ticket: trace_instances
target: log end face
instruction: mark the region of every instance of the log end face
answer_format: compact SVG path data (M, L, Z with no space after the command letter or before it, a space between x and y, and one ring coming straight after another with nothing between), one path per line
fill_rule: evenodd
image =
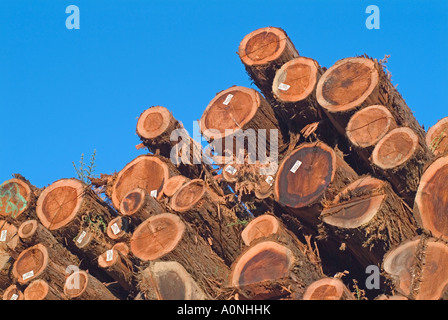
M194 179L183 185L175 194L171 199L170 205L172 209L178 212L184 212L194 207L197 202L201 199L206 191L206 186L203 180L199 179Z
M346 291L345 286L340 279L332 278L325 278L314 282L309 286L307 288L303 296L303 300L341 300L345 291Z
M7 204L0 207L0 216L8 216L14 218L18 218L29 206L32 195L32 191L29 185L20 179L14 178L3 182L0 186L0 203Z
M31 282L24 291L24 300L44 300L47 296L49 292L49 286L47 282L41 279L38 279Z
M68 276L64 285L64 294L70 299L74 299L80 297L85 291L88 285L89 281L89 277L88 273L82 270L78 271L76 271L71 274Z
M139 118L137 124L137 134L141 137L145 139L153 139L158 137L163 134L167 130L174 119L171 113L167 108L160 106L153 106L142 113Z
M243 242L248 246L255 240L262 238L266 238L270 236L279 232L279 222L274 216L265 214L256 218L249 223L244 229L241 234Z
M15 262L13 266L12 273L19 283L23 284L31 281L37 277L47 268L49 261L48 251L47 251L46 247L41 244L38 244L34 246L26 249L20 253Z
M428 147L433 153L436 157L444 154L448 152L448 117L445 117L437 122L436 124L429 129L426 135L426 143Z

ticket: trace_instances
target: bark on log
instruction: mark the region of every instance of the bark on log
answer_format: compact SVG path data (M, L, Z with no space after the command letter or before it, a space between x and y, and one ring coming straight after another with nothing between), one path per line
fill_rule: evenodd
M200 236L210 243L214 251L229 265L233 262L236 257L240 254L241 246L240 230L237 224L238 218L234 212L221 204L222 199L211 190L202 179L194 179L186 184L171 198L170 207L184 219L192 225Z
M61 245L49 230L44 227L39 221L32 219L34 220L27 220L21 224L18 230L19 242L15 250L18 254L25 249L40 243L48 247L61 246Z
M346 129L346 134L356 153L364 160L366 164L370 165L370 157L375 146L388 132L397 127L394 117L387 108L381 105L373 105L355 112L348 122Z
M36 211L41 224L58 237L64 238L68 246L76 249L74 241L80 230L86 227L94 227L104 234L105 230L102 226L107 224L116 213L102 200L91 190L80 181L75 179L62 179L53 183L42 192L38 200Z
M172 114L167 108L160 106L154 106L144 111L140 116L137 123L137 134L140 138L145 146L153 153L172 160L177 165L180 172L184 175L199 178L202 170L202 163L207 162L206 158L203 158L201 145L193 140L180 122L175 119Z
M263 162L268 162L268 156L275 157L286 148L285 138L282 134L280 126L272 108L266 100L254 89L237 86L233 86L217 94L208 105L203 114L199 122L201 133L212 145L217 155L225 157L220 165L227 163L226 159L229 160L238 159L239 163L243 163L247 161L245 157L247 155L249 163L254 163L257 159ZM265 138L261 136L264 132ZM214 159L221 159L217 157Z
M53 288L45 281L41 279L39 279L31 282L25 289L23 293L24 295L24 300L66 300L62 293L57 290Z
M385 253L402 242L416 236L418 227L411 211L403 204L401 200L393 191L388 183L369 176L365 176L354 182L337 195L333 201L327 203L321 214L322 225L320 229L322 238L337 242L338 248L342 245L351 252L364 269L370 265L380 266Z
M354 58L346 58L338 61L322 75L317 85L316 96L318 101L341 134L344 135L347 123L355 111L359 110L372 105L383 105L389 110L395 119L398 126L409 127L419 136L424 140L425 134L424 130L418 122L403 98L393 85L384 70L384 66L376 60L366 57L356 57Z
M120 204L120 213L124 216L131 219L131 224L136 227L142 222L152 216L166 211L166 208L156 199L152 196L150 196L146 190L140 188L136 188L128 192L123 198ZM167 187L165 183L164 188ZM172 178L167 181L169 182Z
M379 141L372 152L372 162L374 171L375 171L390 182L397 194L399 195L412 207L415 197L425 165L433 158L427 148L424 140L419 139L419 137L411 128L401 127L392 130Z
M98 263L99 267L105 270L113 279L117 281L121 288L122 288L130 294L135 295L136 281L134 274L135 273L134 266L131 260L126 257L122 252L113 248L101 254L98 258Z
M151 262L149 266L143 270L140 274L139 288L147 300L206 300L210 299L192 277L185 269L182 265L175 261L157 261L155 262Z
M316 87L320 76L325 72L314 59L303 57L299 57L285 63L276 73L275 77L272 84L272 92L276 103L274 110L282 121L289 124L289 131L298 132L297 128L302 129L305 125L322 120L325 115L321 107L316 99Z
M111 293L111 291L102 283L92 275L82 270L72 273L66 280L63 290L65 295L70 299L75 300L117 300L117 297Z
M320 268L315 264L308 260L307 256L294 245L286 246L274 241L268 240L263 240L251 246L240 255L233 265L231 271L230 282L233 287L238 290L241 299L259 300L274 299L301 299L305 291L305 288L313 282L323 277Z
M412 300L437 300L441 298L446 290L448 283L448 270L446 266L448 262L448 247L446 243L439 240L423 235L415 239L407 241L389 252L384 258L383 267L385 271L390 277L395 285L395 290L402 295Z
M47 247L41 244L38 244L23 251L22 251L14 263L12 271L13 276L19 284L23 285L27 284L36 279L42 279L48 282L51 287L62 292L65 281L65 278L67 267L72 266L78 266L79 262L68 250L64 250Z
M319 222L319 216L323 208L322 203L323 200L331 200L345 187L354 180L358 179L358 175L333 150L325 144L320 142L302 144L284 159L280 165L275 181L274 188L274 192L275 200L291 215L301 221L304 226L308 226L312 232L317 232L317 226Z
M431 151L436 156L444 155L448 150L448 117L445 117L437 122L434 126L430 127L426 135L426 143L428 147Z
M265 97L272 98L272 84L277 70L285 63L299 56L298 52L284 30L273 27L269 27L256 30L246 35L241 42L239 46L238 54L245 67L247 72L255 84L262 92Z
M74 241L76 248L74 251L79 256L83 257L89 267L97 267L96 260L100 255L113 247L113 241L109 240L103 233L99 233L95 230L90 228L83 228L76 237Z
M0 219L0 251L4 251L7 252L14 257L16 257L16 255L14 255L16 247L18 246L19 241L18 230L16 226L7 222L6 220Z
M119 172L114 180L111 190L111 199L115 208L119 209L124 196L134 189L139 188L146 190L149 194L155 197L159 200L162 196L162 190L165 182L171 177L179 174L178 170L175 167L168 159L166 159L152 155L143 155L136 158L128 164Z
M306 290L303 296L303 300L355 300L353 293L349 290L341 280L337 278L324 278L314 282L306 288Z
M14 260L13 259L7 252L0 250L0 290L5 290L12 282L11 272Z
M135 256L144 261L175 261L181 264L203 290L213 299L219 299L223 288L228 278L229 270L221 258L214 253L210 245L191 228L191 226L178 216L170 213L163 213L152 217L145 221L135 230L130 242L130 247L131 251Z
M131 219L127 217L121 216L120 216L113 219L108 223L106 231L107 235L111 240L116 241L125 241L129 239L131 235L131 231L132 229L130 223Z
M24 300L24 296L22 291L15 285L12 285L8 287L3 294L3 300Z
M438 159L428 166L421 178L419 187L416 194L414 208L414 215L422 228L433 235L434 237L448 240L448 223L446 217L446 209L448 205L448 200L446 196L446 191L445 186L447 182L448 170L448 156L445 156Z

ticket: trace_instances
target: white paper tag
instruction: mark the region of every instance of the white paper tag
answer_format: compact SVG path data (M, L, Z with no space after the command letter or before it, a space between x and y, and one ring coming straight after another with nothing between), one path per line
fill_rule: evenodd
M268 176L265 181L267 182L265 183L267 183L271 186L272 186L274 178L272 176Z
M157 190L153 190L150 192L150 196L154 197L155 199L157 196L157 192L158 194Z
M290 170L291 172L295 173L300 166L301 166L302 162L298 160L297 160L293 166Z
M10 299L11 300L17 300L18 299L18 295L17 294L13 294Z
M285 83L280 83L278 87L279 90L286 91L290 88L290 85L284 84Z
M106 261L111 261L113 258L113 249L109 250L106 252Z
M25 280L26 280L34 276L34 271L32 270L22 275L22 279Z
M229 103L233 97L233 96L232 94L228 94L224 102L223 103L224 105L228 105Z
M2 242L6 241L7 235L7 230L2 230L0 236L0 241Z
M121 231L118 225L116 224L118 223L114 223L111 227L112 230L114 235L116 235Z
M78 244L79 242L80 244L86 235L87 234L86 231L83 231L80 235L77 240Z
M237 169L232 166L227 166L225 171L231 174L231 175L235 175L235 174L237 171Z

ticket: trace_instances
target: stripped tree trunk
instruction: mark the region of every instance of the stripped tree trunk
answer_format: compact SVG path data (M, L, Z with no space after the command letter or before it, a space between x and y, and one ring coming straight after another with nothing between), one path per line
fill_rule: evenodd
M209 242L215 252L229 265L230 265L239 254L241 249L240 232L239 228L237 224L238 218L235 213L222 204L222 199L217 195L207 186L203 180L194 179L181 187L171 199L170 207L192 225L197 231L199 235Z
M170 213L164 213L153 216L144 222L135 230L130 242L131 244L130 249L135 256L143 261L175 261L182 265L195 281L201 289L205 292L213 299L217 299L221 294L223 288L227 283L229 270L221 258L216 255L209 244L200 236L194 230L191 226L178 216Z

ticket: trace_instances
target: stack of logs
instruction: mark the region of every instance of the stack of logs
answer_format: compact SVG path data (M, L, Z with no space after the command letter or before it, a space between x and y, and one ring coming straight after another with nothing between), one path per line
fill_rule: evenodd
M19 174L0 185L0 292L5 300L103 299L107 300L206 299L443 299L448 281L448 232L446 180L448 176L447 117L425 131L392 83L384 61L362 56L343 59L326 69L310 58L301 56L285 32L281 28L268 27L249 33L240 43L238 55L257 89L234 86L220 92L211 100L199 121L201 133L208 143L205 149L189 135L168 109L158 105L145 110L138 119L136 132L141 141L137 149L147 148L149 153L135 158L117 173L91 179L88 185L75 178L61 179L40 190ZM377 283L368 279L371 270L379 270Z

